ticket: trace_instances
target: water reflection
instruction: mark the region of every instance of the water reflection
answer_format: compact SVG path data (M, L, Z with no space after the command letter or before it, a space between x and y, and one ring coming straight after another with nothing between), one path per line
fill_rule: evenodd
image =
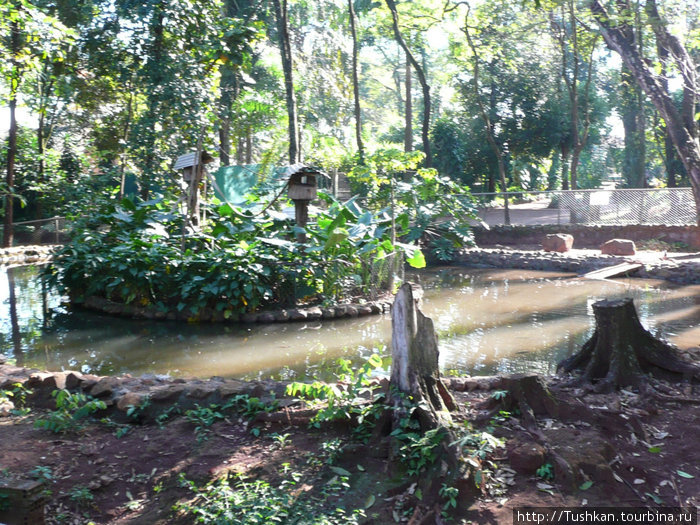
M128 320L68 309L54 291L42 289L36 269L24 267L0 272L0 351L16 358L17 362L43 369L75 369L98 374L141 373L252 378L276 377L285 378L330 377L336 359L342 356L357 362L389 342L391 324L387 316L306 323L242 326L204 325ZM425 286L424 312L433 318L440 335L441 363L442 369L481 374L530 370L551 373L555 363L579 347L591 335L593 319L591 305L598 299L633 296L644 325L683 348L700 344L700 286L675 288L658 281L627 280L619 281L589 281L556 273L446 268L413 276Z

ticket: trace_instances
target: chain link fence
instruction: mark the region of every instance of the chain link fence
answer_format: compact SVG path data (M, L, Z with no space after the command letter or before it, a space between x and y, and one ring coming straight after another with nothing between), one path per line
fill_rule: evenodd
M697 225L697 212L693 194L691 188L662 188L658 189L618 189L566 190L542 192L508 192L510 223L522 225L552 224L639 225ZM480 218L489 225L505 224L504 193L477 193L472 194L478 205Z
M68 237L68 224L65 217L51 217L53 218L13 223L14 239L14 246L40 245L61 244L67 241ZM0 224L0 238L4 237L4 228Z

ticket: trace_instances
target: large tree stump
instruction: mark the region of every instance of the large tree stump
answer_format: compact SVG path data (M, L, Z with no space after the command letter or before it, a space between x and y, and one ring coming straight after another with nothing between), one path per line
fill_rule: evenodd
M593 304L596 326L594 334L584 345L579 352L559 363L557 367L557 372L583 371L577 382L584 383L594 383L596 392L610 392L624 386L643 387L648 383L644 372L660 371L680 375L686 378L700 379L700 366L681 359L677 348L652 336L641 324L631 298L619 300L603 300Z
M454 399L440 379L438 364L438 342L432 320L422 314L415 302L411 284L403 284L397 293L392 308L392 368L390 380L391 391L390 400L396 411L395 419L401 417L401 408L407 398L416 406L414 414L420 422L422 431L432 430L438 426L452 423L449 411L457 408Z

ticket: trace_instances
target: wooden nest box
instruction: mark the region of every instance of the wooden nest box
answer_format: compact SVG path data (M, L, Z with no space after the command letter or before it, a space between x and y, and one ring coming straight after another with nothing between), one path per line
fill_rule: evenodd
M310 167L303 164L296 164L291 166L286 170L285 174L288 178L288 197L294 201L311 201L315 199L317 195L317 191L318 181L320 177L329 177L317 168Z
M190 182L197 166L200 176L205 165L211 163L214 159L206 151L202 151L200 156L201 158L201 166L198 158L196 152L192 152L179 156L176 161L173 169L175 170L182 171L183 177L185 182Z

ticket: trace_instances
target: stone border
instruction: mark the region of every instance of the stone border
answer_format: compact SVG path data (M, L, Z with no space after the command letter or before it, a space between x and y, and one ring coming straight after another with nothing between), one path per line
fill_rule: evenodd
M33 245L29 246L23 246L4 248L0 248L0 266L22 265L37 264L42 264L50 262L53 258L54 253L60 245Z
M97 416L108 414L123 422L128 421L127 412L131 406L143 407L142 419L152 421L168 407L177 405L184 410L192 408L197 404L221 403L237 395L250 395L265 401L277 400L282 408L297 401L285 397L287 382L267 381L243 381L213 377L207 380L175 378L163 375L146 374L140 377L134 377L129 374L121 376L99 376L72 371L50 372L14 366L6 363L6 358L0 354L0 389L11 389L18 383L33 392L27 396L27 404L33 407L55 409L55 400L51 393L57 389L65 389L72 392L80 392L106 402L107 409ZM7 416L14 407L11 400L0 405L0 416Z
M498 249L476 248L461 251L454 259L454 263L466 266L480 268L524 269L547 271L554 271L571 272L580 274L626 262L635 262L635 256L627 257L570 252L564 253L507 249ZM669 259L659 259L658 261L648 262L640 269L635 272L636 277L666 280L678 284L700 284L700 262L693 260L688 261Z
M340 304L333 307L315 307L294 308L248 313L239 316L235 314L226 319L223 312L218 312L210 308L204 308L196 313L186 309L179 312L167 312L151 307L142 307L135 305L127 305L96 296L90 296L83 303L79 303L83 308L116 316L134 319L162 320L196 322L213 322L242 323L246 324L314 321L347 318L353 318L379 314L389 311L393 300L393 295L373 301Z

